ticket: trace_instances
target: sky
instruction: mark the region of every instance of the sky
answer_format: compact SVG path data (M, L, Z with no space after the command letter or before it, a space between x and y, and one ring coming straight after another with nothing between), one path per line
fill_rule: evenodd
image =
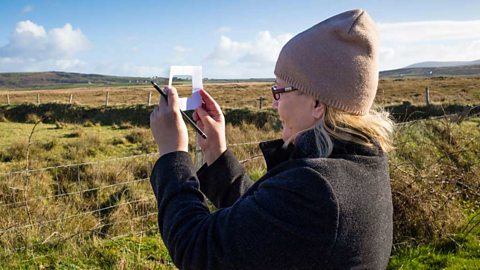
M237 78L274 78L273 71L277 57L283 45L293 36L326 19L341 12L357 8L365 9L377 24L380 37L379 64L381 70L397 69L422 61L470 61L480 59L480 1L429 1L408 1L378 0L362 1L280 0L274 1L258 0L146 1L106 0L102 1L86 0L79 1L67 0L0 0L0 72L60 71L125 76L167 76L171 65L202 65L203 77L232 79Z

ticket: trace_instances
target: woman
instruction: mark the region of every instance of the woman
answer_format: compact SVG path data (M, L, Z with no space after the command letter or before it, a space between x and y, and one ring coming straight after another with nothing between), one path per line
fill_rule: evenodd
M272 89L274 98L273 107L277 109L283 128L281 139L260 144L267 166L267 173L255 183L250 180L241 165L226 146L224 117L217 103L204 91L200 92L205 105L195 111L194 118L208 136L206 140L198 139L207 162L196 174L189 154L187 132L178 110L176 89L168 89L169 100L168 104L162 99L150 118L152 130L161 155L154 168L151 178L151 183L158 202L158 220L161 234L175 264L182 269L383 269L387 266L392 243L392 205L386 153L392 148L390 138L392 126L386 115L371 110L378 83L377 56L377 39L374 23L363 10L352 10L330 18L297 35L283 47L275 67L276 84ZM220 210L210 213L205 202L204 193Z

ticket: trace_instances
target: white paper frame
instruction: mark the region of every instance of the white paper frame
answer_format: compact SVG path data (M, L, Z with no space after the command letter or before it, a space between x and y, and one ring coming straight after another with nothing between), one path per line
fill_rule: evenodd
M171 66L170 69L169 82L168 86L172 88L172 80L174 76L182 75L185 76L192 76L192 97L184 97L179 99L179 106L182 111L189 110L194 110L202 104L202 100L200 95L199 90L203 88L202 66Z

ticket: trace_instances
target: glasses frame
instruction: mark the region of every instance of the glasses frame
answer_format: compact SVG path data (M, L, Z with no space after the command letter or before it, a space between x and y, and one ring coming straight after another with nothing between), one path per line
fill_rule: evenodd
M274 84L271 88L272 92L272 97L273 95L274 100L279 100L280 98L280 94L283 93L299 90L299 89L292 86L281 88L279 88L275 85Z

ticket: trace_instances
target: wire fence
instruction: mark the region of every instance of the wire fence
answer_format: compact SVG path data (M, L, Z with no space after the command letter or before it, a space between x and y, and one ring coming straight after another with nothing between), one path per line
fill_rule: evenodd
M62 242L86 236L114 239L134 234L143 234L149 231L155 231L157 227L156 220L157 211L154 197L148 182L154 163L158 156L158 152L111 159L53 166L0 173L0 215L6 217L0 226L0 245L3 249L3 257L17 252L32 251L38 247L53 242ZM456 121L462 121L478 115L464 116L456 114L433 118L438 119L443 118ZM229 144L228 147L242 147L261 143L258 141ZM253 155L239 161L243 164L260 159L263 155ZM416 123L419 119L398 124L400 126ZM20 234L25 241L17 241ZM36 257L28 260L40 258Z
M145 154L101 160L67 164L30 169L9 171L0 173L0 215L7 217L0 225L0 245L3 249L0 256L6 256L19 252L34 252L39 247L53 242L60 243L86 236L113 239L133 234L141 234L147 231L156 231L158 227L156 220L157 211L154 197L148 180L155 162L158 157L158 153ZM243 164L260 159L262 155L253 155L238 161ZM229 144L228 147L243 147L260 143L255 141L241 143ZM30 241L17 241L19 235ZM34 260L41 257L34 257L27 260Z

